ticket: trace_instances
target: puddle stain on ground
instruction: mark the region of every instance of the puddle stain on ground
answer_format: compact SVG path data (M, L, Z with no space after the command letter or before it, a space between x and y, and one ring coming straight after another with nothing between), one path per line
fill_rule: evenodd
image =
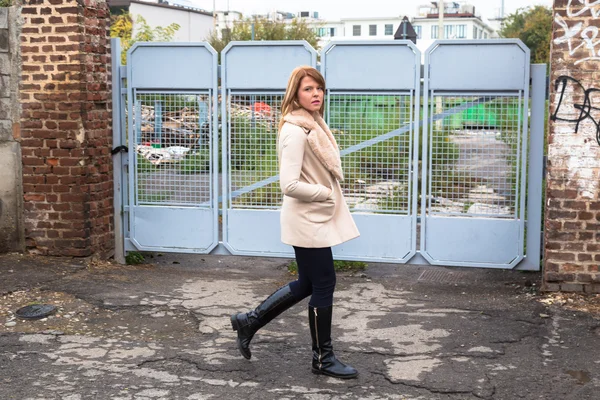
M566 373L576 380L578 385L584 385L590 382L591 380L590 373L586 371L576 370L567 370Z

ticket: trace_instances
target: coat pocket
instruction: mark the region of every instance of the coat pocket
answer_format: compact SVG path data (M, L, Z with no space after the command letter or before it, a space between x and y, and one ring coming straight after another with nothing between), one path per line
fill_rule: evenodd
M308 208L307 213L307 219L314 223L324 223L329 221L334 217L336 205L334 197L328 197L325 201L319 202L313 202L307 203Z

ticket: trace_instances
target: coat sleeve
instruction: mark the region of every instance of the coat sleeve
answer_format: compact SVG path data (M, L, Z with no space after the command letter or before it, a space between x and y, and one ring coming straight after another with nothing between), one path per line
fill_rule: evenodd
M300 127L294 128L283 129L281 133L280 150L280 186L284 195L308 202L321 201L325 201L332 193L331 189L321 184L312 184L300 181L300 177L304 155L305 147L307 141L306 134Z

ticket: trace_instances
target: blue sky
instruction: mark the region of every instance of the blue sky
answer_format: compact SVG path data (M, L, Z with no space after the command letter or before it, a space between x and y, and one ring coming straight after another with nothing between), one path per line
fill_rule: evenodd
M286 11L296 13L300 11L318 11L321 18L330 19L365 17L393 17L407 15L415 15L419 5L430 3L426 0L309 0L187 0L188 3L192 3L196 6L207 10L212 11L214 2L217 10L225 10L240 11L246 14L265 13L274 10ZM471 0L467 2L474 5L481 15L487 18L491 18L497 15L501 4L501 0ZM505 0L505 13L514 12L517 8L538 5L552 6L553 0Z

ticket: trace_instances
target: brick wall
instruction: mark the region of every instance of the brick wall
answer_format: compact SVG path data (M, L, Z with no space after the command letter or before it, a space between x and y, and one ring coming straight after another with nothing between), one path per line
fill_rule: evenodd
M590 93L586 102L586 89L600 88L600 44L596 41L585 40L600 26L600 3L592 6L566 0L554 0L555 17L551 55L551 77L550 114L556 113L556 119L549 122L548 168L546 196L544 288L548 290L579 291L600 293L600 189L600 145L596 139L598 121L600 121L600 112L589 109L589 105L600 107L600 95ZM590 111L590 118L581 118L581 107ZM580 120L579 124L567 120Z
M83 256L97 255L105 258L113 250L112 163L110 152L112 140L111 121L109 11L105 0L25 0L22 9L24 23L21 36L22 70L20 93L22 107L21 124L21 137L23 168L24 213L26 246L31 252L48 255Z

